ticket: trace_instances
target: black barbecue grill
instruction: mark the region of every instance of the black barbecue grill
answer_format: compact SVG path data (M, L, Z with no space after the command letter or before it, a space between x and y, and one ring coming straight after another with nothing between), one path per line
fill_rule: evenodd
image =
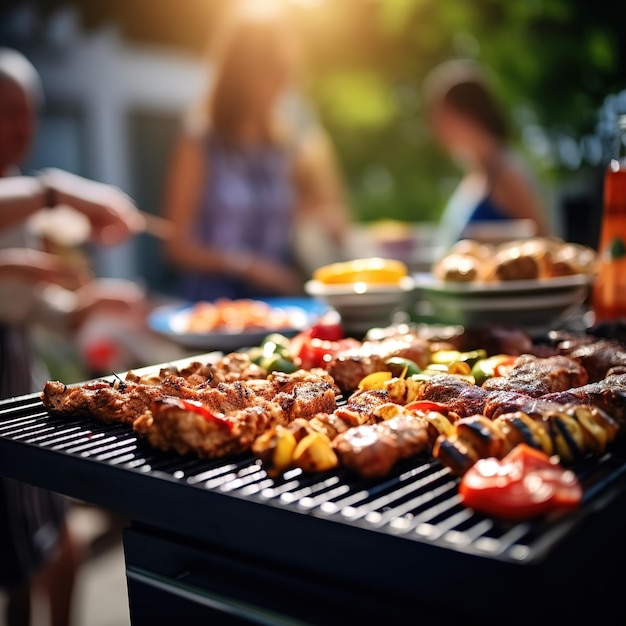
M277 481L269 478L257 460L248 456L211 461L154 450L127 426L51 416L36 394L0 402L0 474L122 512L132 521L124 537L132 624L208 623L207 618L218 624L345 623L346 616L367 622L452 624L505 622L518 624L588 619L605 624L626 622L625 586L626 558L626 450L620 445L600 459L585 459L574 468L584 488L584 502L577 512L524 523L503 523L478 514L460 505L456 479L439 463L425 456L402 463L386 480L364 481L342 471L310 476L294 469Z

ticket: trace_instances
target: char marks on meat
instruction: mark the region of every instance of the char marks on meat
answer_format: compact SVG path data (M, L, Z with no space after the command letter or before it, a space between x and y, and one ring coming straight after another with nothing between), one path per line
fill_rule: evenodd
M489 379L483 384L483 389L491 391L514 391L534 397L539 397L549 393L557 392L584 385L588 380L587 372L579 363L565 356L554 356L546 358L541 358L526 354L518 357L508 375Z
M423 419L410 415L400 415L389 420L375 424L365 425L352 428L339 435L333 442L333 446L344 466L366 478L371 478L385 476L399 460L417 455L428 447L427 429Z
M566 404L575 405L593 405L603 410L622 426L626 425L626 374L608 376L603 380L591 383L578 388L548 394L542 397L542 401L562 405Z
M153 447L164 450L172 449L181 454L195 452L198 456L206 458L215 458L231 454L237 454L248 450L256 437L264 431L269 424L275 423L278 416L269 406L254 406L232 412L227 416L233 428L227 428L220 424L206 419L196 412L190 411L173 399L166 398L153 401L151 410L136 420L133 427L136 432L144 436Z
M373 419L373 413L375 408L389 401L388 391L381 389L358 391L350 396L345 406L337 408L334 413L346 423L355 426L367 423Z
M483 405L487 396L487 391L458 376L446 374L440 374L432 377L422 385L417 395L417 400L427 400L444 404L449 407L450 411L461 417L482 412Z
M53 413L65 413L87 418L91 417L107 423L123 423L132 424L150 405L160 394L155 386L117 381L110 383L103 381L95 381L79 386L67 386L57 381L47 381L42 392L42 403Z
M164 378L159 384L118 381L98 381L69 387L58 382L46 382L42 395L43 404L52 412L95 418L108 423L117 422L130 424L155 447L187 452L193 450L202 456L213 457L249 449L255 437L270 425L285 425L298 418L310 419L319 413L332 413L336 407L336 388L326 375L319 377L310 372L297 372L291 375L278 375L253 383L237 380L231 383L219 383L215 386L205 385L194 381L190 384L178 372ZM221 429L184 405L181 400L192 401L211 413L223 415L233 420L234 427L230 430Z

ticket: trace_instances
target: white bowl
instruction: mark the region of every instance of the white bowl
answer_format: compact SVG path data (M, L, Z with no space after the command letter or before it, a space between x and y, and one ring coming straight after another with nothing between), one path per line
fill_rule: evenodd
M306 293L327 304L339 313L345 330L350 333L364 333L372 327L385 326L391 323L395 314L401 311L407 311L410 301L410 295L414 288L414 282L412 278L406 276L398 285L376 284L359 282L347 284L328 285L312 279L305 284Z
M506 281L489 283L459 283L439 281L429 274L415 275L416 292L420 294L421 309L430 308L427 315L442 323L468 325L487 322L514 322L527 327L537 328L557 323L580 308L588 296L592 277L580 275L534 280Z

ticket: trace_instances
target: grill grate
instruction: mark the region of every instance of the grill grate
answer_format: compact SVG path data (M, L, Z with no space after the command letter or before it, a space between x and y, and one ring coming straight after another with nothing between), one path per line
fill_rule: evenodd
M209 491L270 506L285 508L293 512L395 536L411 541L425 542L455 550L511 562L528 562L540 556L568 533L581 515L568 515L514 524L497 521L475 513L461 504L457 490L458 479L436 461L425 456L401 463L388 478L374 482L356 478L342 471L318 475L308 475L297 469L288 472L279 480L269 478L257 460L248 456L211 461L153 450L126 425L107 425L94 421L50 416L36 395L0 402L0 440L4 447L19 444L29 449L44 449L57 455L59 466L68 456L81 461L81 469L87 476L94 465L121 469L182 484L189 488ZM626 456L620 447L598 459L585 459L574 468L584 488L583 510L610 487L619 483L626 472Z

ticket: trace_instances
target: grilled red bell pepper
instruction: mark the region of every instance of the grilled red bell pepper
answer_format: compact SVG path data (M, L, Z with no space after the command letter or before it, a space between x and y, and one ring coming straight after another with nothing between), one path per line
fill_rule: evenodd
M219 413L215 413L210 410L199 402L194 400L190 400L175 398L177 405L186 410L197 414L204 418L207 421L215 423L225 427L230 431L232 431L235 425L234 421Z
M319 368L325 368L332 359L339 351L356 347L361 344L355 340L341 337L336 340L324 339L320 337L338 336L340 332L336 329L331 329L331 325L323 326L318 325L303 331L290 340L289 352L302 369Z
M517 356L508 356L497 363L494 367L494 376L499 377L508 376L512 369L515 363L518 358Z
M405 408L410 411L426 413L430 411L434 411L442 414L447 415L450 410L448 406L442 403L426 400L420 400L409 403Z
M555 509L575 508L582 500L582 489L573 472L565 469L544 453L525 444L520 444L502 459L490 458L480 460L463 476L459 488L459 493L464 504L480 512L496 517L519 520L543 514Z

